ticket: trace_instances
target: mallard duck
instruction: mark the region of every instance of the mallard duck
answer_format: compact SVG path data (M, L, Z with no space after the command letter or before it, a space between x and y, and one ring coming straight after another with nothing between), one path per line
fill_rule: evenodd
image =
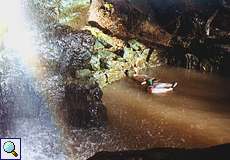
M177 84L177 82L171 83L157 83L152 81L152 79L148 79L146 80L147 86L147 92L152 93L165 93L173 90L174 86L175 88Z
M146 84L146 80L151 79L154 83L156 80L156 78L148 76L149 75L141 75L138 73L138 69L136 68L132 69L134 70L134 73L132 77L133 79L139 82L143 85Z

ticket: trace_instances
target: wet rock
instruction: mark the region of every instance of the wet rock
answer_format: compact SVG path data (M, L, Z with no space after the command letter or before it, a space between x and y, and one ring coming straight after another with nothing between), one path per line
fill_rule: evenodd
M76 70L90 68L90 64L89 64L91 57L93 53L93 46L95 42L95 37L88 31L81 31L75 30L71 28L68 26L57 26L55 32L58 38L57 42L56 43L59 47L59 51L61 54L60 59L62 71L63 72L69 73L74 78L78 75L74 75L76 74Z
M131 48L132 48L137 51L140 50L142 50L144 46L143 44L134 39L132 39L128 41L128 43L130 47Z
M168 61L167 63L171 65L183 67L187 66L185 65L186 63L185 56L183 52L180 54L178 54L178 53L174 51L172 52L167 53L167 61Z
M58 8L58 19L61 24L69 25L70 26L74 28L80 29L86 25L87 23L88 11L90 4L90 0L79 1L73 0L61 0L59 5Z
M125 47L124 50L123 58L127 60L127 61L131 61L133 59L134 55L133 49L131 48Z
M146 0L141 3L137 1L133 1L129 4L124 0L117 1L113 0L107 1L112 7L108 10L105 6L105 2L102 0L93 0L89 10L89 17L88 22L93 26L99 28L108 34L114 36L119 37L124 39L132 37L141 41L146 41L166 46L170 46L172 36L168 33L161 27L158 24L154 19L154 12L148 4ZM139 6L142 5L142 7Z
M61 49L59 53L64 53L60 61L61 68L68 68L62 72L70 72L72 77L76 79L76 70L80 70L89 69L93 75L101 69L106 78L105 70L112 69L113 64L112 61L117 61L128 64L130 68L119 67L118 71L128 72L126 71L135 66L141 68L158 66L167 62L173 65L199 69L206 68L201 61L205 59L215 68L210 70L222 73L228 73L229 68L228 61L229 49L230 35L229 30L230 22L228 21L229 17L228 1L189 1L187 0L169 1L145 0L141 2L137 0L128 1L124 0L110 0L106 1L100 0L92 0L91 6L88 0L84 3L85 7L81 8L83 4L81 1L52 1L46 2L38 2L56 13L57 22L60 22L60 19L65 19L65 14L76 15L88 21L90 25L85 26L83 30L88 30L96 37L96 41L93 50L90 47L90 51L74 51L76 46L74 41L65 40L61 40L60 45L63 48L62 44L68 44L73 43L72 48L64 47L65 50ZM63 22L71 27L62 26L64 30L58 27L48 26L55 36L65 34L64 39L71 39L70 32L77 33L71 28L77 28L82 25L77 18L72 21L70 17L71 24ZM140 54L147 48L151 50L148 54L146 62L144 55ZM88 10L89 4L90 6L88 20L84 13ZM191 52L193 56L186 55ZM51 33L48 38L54 36ZM164 58L167 53L167 60ZM220 59L220 55L225 58ZM199 58L199 63L197 60L195 57ZM115 68L116 73L118 67ZM82 45L83 48L88 49Z
M163 48L163 50L159 49L150 49L149 52L145 65L146 65L146 69L148 67L152 68L167 64L168 60L166 57L165 51L166 52Z
M212 72L214 70L214 66L206 59L203 59L200 63L200 70L201 70L205 72Z
M92 34L93 35L96 37L97 37L98 41L106 48L111 48L111 50L115 50L123 48L125 45L125 41L116 37L111 36L107 34L103 33L103 31L95 27L87 26L86 27L85 25L84 30L89 30ZM96 45L95 47L97 48Z
M92 75L92 71L88 69L84 69L80 70L76 70L76 74L75 72L76 76L77 79L88 77L90 77Z
M55 17L60 24L71 26L73 28L80 29L87 24L87 15L90 4L90 0L79 1L71 0L50 0L48 1L39 1L39 3L42 7L46 8L52 12L54 17ZM77 26L76 24L77 22Z
M94 69L95 71L100 70L100 56L98 55L92 55L90 63L92 67L93 71Z
M133 61L134 65L133 65L134 67L142 69L143 68L147 68L146 65L147 62L148 64L147 59L147 58L149 54L150 49L144 49L144 50L140 52L136 52L136 53L133 58Z
M108 85L107 77L105 73L102 71L96 71L93 75L95 80L100 86L102 88L106 86L107 85Z
M157 148L145 150L128 151L112 152L108 152L104 151L96 153L93 157L92 157L87 160L113 160L117 159L122 160L143 160L147 159L156 160L204 160L211 160L230 159L230 155L229 151L230 147L230 144L223 144L225 145L221 145L208 148L200 149L195 149L175 148Z
M67 84L65 91L65 96L63 106L63 113L65 114L66 122L70 125L76 127L84 128L93 127L99 127L103 125L107 122L107 110L105 106L102 103L101 99L103 94L98 84L93 84L95 85L89 84L89 85L82 83L72 83L68 85Z
M126 76L124 71L114 70L116 69L110 69L111 70L108 70L105 72L105 76L106 74L108 84L109 84L113 82L117 81Z
M198 64L199 64L199 60L195 55L188 53L186 55L185 53L186 61L186 68L197 68Z
M150 49L146 47L143 43L141 43L134 39L128 40L126 45L121 46L118 39L114 39L109 35L102 34L93 28L91 26L90 30L97 38L94 47L94 52L91 58L90 64L93 70L93 75L97 83L99 83L100 87L103 87L111 83L119 80L127 75L127 73L132 73L132 69L135 67L141 69L151 67L155 67L163 64L158 55L158 49L155 50L154 54L150 54Z
M172 49L168 55L168 63L171 64L188 68L202 69L203 62L200 62L205 59L213 66L210 68L204 70L210 70L221 73L226 73L230 69L228 64L226 63L224 59L219 59L220 55L226 58L228 58L229 53L226 48L229 43L230 36L229 31L230 22L226 19L229 19L229 1L206 1L208 0L200 1L193 0L191 1L187 0L169 1L160 1L155 0L151 1L148 1L155 13L155 18L162 27L169 33L173 35L173 45ZM193 55L192 57L187 55L187 53L192 53ZM225 49L219 46L225 45ZM199 58L199 63L196 59ZM194 59L193 56L198 57Z

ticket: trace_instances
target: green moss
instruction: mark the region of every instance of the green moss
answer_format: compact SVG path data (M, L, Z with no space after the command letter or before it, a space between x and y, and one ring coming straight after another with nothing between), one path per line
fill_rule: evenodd
M116 47L116 44L112 38L113 37L111 37L108 35L104 33L98 29L94 27L89 26L85 26L84 30L85 29L91 31L92 34L96 37L97 37L98 40L102 45L107 47L108 49L108 46Z
M98 83L101 88L106 87L104 86L108 85L106 76L104 72L102 71L96 71L93 75L94 78L97 83Z
M101 49L104 49L104 45L101 45L103 44L98 41L100 40L96 40L94 46L94 51L96 51L96 52Z
M124 47L124 53L123 57L125 60L130 61L133 59L134 53L132 48Z
M108 59L112 56L112 52L108 51L110 50L104 49L102 49L98 51L98 55L99 54L101 58L105 58Z
M104 6L106 9L106 10L110 11L113 6L113 5L108 3L107 1L104 5Z
M58 21L62 24L67 25L71 27L81 29L87 22L87 16L88 10L90 6L90 0L39 0L40 5L46 8L50 8L55 14Z
M147 64L146 62L146 67L149 67L147 68L152 67L156 67L161 65L163 63L160 62L160 58L157 56L161 53L159 52L161 51L154 49L153 53L152 51L150 58L149 56L149 60Z
M87 15L88 7L87 7L83 5L79 6L76 6L72 8L70 8L66 10L63 12L61 12L58 18L60 23L70 26L74 28L80 28L84 26L87 22L86 23Z
M113 5L108 3L107 1L104 5L106 12L108 15L110 13L112 8L113 8Z
M77 70L76 73L76 77L79 78L87 77L91 76L92 72L88 69L84 69L82 70Z
M132 69L133 67L137 67L141 69L144 68L149 67L148 62L146 62L150 49L143 49L145 48L143 44L139 42L134 39L128 41L128 46L123 46L125 47L121 48L123 51L122 57L121 54L116 54L118 50L115 46L117 45L113 38L108 35L105 34L96 28L88 26L87 25L86 29L91 31L92 34L97 37L96 44L95 42L94 49L94 54L92 55L90 63L92 67L96 72L92 73L97 83L99 83L100 87L103 87L113 82L117 81L126 76L126 72L127 73L131 75L133 74ZM114 48L114 50L111 50L112 49L108 47L110 47ZM119 53L122 51L120 49Z
M134 39L130 40L129 39L128 43L130 46L132 48L137 51L139 50L143 50L142 49L144 45L143 44L139 42Z
M155 56L158 54L153 54L148 58L149 62L146 62L150 49L143 49L146 47L141 43L134 39L128 40L128 46L125 40L122 40L117 37L113 37L104 33L97 28L86 25L87 23L87 12L89 8L90 4L90 0L46 0L39 0L44 4L52 8L57 7L57 2L61 2L60 3L57 8L55 8L55 13L58 9L57 19L63 24L68 25L74 28L84 29L90 31L96 38L93 48L93 53L86 53L89 51L78 52L79 56L84 55L84 59L85 69L75 71L76 75L76 81L80 81L89 80L98 82L101 88L126 76L125 72L129 74L127 75L132 75L132 68L135 67L141 68L151 67L158 63L159 58ZM104 6L107 13L108 12L112 12L113 4L106 3ZM129 4L132 1L127 1Z
M96 71L96 70L100 70L100 56L98 55L92 55L90 62L90 63L92 67L92 69Z
M111 70L106 70L105 73L107 76L108 82L109 84L113 82L117 81L126 76L124 72L122 71L118 71L114 69L109 69Z
M150 49L146 49L144 50L140 53L135 55L138 55L136 56L135 57L135 62L134 63L136 67L141 68L145 68L145 66L144 66L147 59L148 54Z

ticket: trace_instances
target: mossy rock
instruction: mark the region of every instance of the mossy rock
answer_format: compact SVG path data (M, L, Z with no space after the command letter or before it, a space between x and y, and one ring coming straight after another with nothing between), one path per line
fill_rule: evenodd
M134 56L134 52L132 48L124 47L124 53L123 58L127 61L131 61L132 60Z
M80 78L89 77L92 75L92 71L91 71L88 69L84 69L80 70L77 70L76 73L76 78Z
M112 37L104 33L100 30L97 28L89 26L86 26L82 29L86 30L91 31L92 35L94 35L103 46L107 48L110 48L111 51L115 51L115 50L123 48L125 46L125 42L122 40L115 37Z
M104 49L105 48L103 44L97 39L95 42L94 47L94 51L96 52L101 49Z
M95 80L99 85L101 88L102 88L108 85L107 80L107 78L104 72L102 71L98 71L94 72L93 76Z
M140 50L142 50L144 46L143 44L134 39L130 40L129 39L128 43L130 46L132 48L137 51Z
M134 63L137 68L145 68L145 66L144 65L147 59L150 49L144 49L146 50L142 50L144 51L140 53L142 54L137 53L139 54L136 54L135 58L135 62Z
M90 62L92 69L96 71L96 70L100 70L100 56L98 55L92 55L91 58Z
M123 71L119 71L112 69L108 70L106 70L105 73L107 77L108 84L112 83L113 82L117 81L126 76L124 72Z
M128 67L129 66L125 64L127 63L118 61L112 60L107 62L109 67L109 69L113 69L117 71L123 71L127 69Z
M98 51L98 55L99 54L101 58L105 58L109 60L110 60L116 57L116 55L112 52L107 49L101 49Z
M62 0L59 5L58 10L59 12L58 19L61 24L63 24L67 25L71 27L80 29L87 24L87 16L88 10L90 6L90 0Z
M154 49L151 54L149 58L148 62L145 63L145 64L147 68L151 68L160 66L165 63L166 63L166 59L163 57L159 57L159 56L163 51L155 49Z

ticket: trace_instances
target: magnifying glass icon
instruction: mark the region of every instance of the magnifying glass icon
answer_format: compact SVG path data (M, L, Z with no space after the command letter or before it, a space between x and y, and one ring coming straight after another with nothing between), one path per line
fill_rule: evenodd
M4 143L3 147L4 151L8 153L12 153L16 158L18 155L14 150L15 150L15 146L13 142L9 141L8 141Z

